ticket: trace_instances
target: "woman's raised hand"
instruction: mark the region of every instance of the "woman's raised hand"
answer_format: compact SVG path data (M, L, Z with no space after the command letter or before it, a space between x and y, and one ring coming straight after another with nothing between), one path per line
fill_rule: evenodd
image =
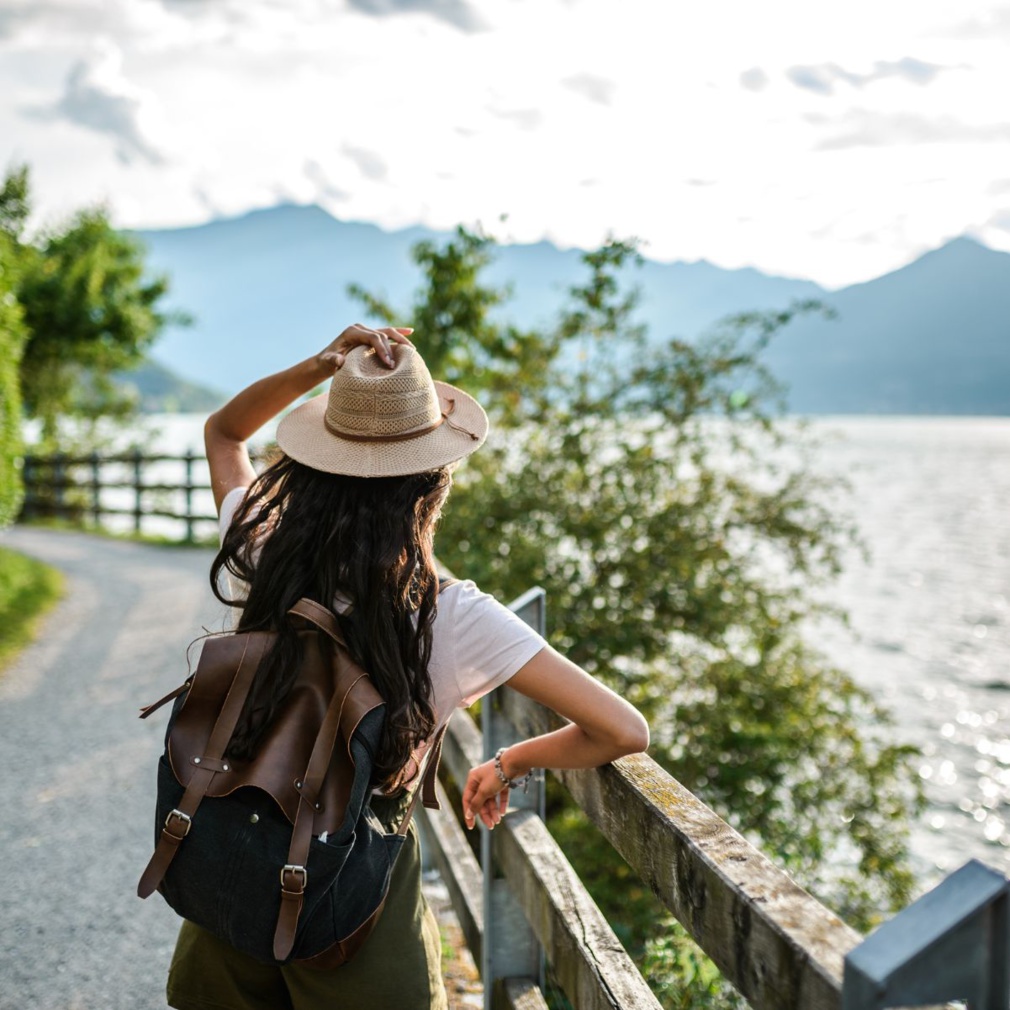
M413 332L412 328L387 327L381 328L371 328L358 323L348 327L317 356L319 362L327 372L332 373L342 367L347 352L355 346L364 345L372 347L380 358L391 368L394 364L392 349L393 343L412 345L407 336Z

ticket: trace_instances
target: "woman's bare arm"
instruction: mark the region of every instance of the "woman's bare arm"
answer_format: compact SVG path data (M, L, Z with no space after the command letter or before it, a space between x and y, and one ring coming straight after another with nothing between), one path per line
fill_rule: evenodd
M208 418L204 430L206 451L215 503L218 512L225 496L236 487L248 487L256 478L246 445L247 440L261 427L301 396L328 379L342 366L346 352L354 346L367 343L392 367L391 343L410 343L406 336L413 330L394 328L372 329L356 324L345 330L320 353L289 368L253 383Z
M503 773L509 778L521 777L534 768L583 768L596 767L628 754L644 751L650 741L646 720L625 700L548 646L539 652L507 682L507 686L543 704L571 721L570 726L509 746L501 756ZM488 828L499 822L507 807L508 789L499 778L492 760L473 768L468 776L463 795L464 820L470 828L478 815Z

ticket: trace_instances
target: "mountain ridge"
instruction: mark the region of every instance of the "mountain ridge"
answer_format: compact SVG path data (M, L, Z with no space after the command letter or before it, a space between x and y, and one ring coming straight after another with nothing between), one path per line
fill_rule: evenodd
M818 299L837 312L835 321L802 317L777 335L767 353L768 365L790 386L789 409L805 413L1010 413L1010 257L964 235L883 276L830 292L809 280L773 276L751 266L727 270L705 260L664 262L646 259L640 269L623 271L622 278L641 288L638 316L654 343L676 336L692 339L726 316L746 311L780 309L797 300ZM421 279L409 252L418 239L443 240L449 235L420 226L388 231L372 223L339 221L317 206L285 204L199 225L134 233L148 245L150 267L172 274L172 303L198 317L194 328L168 330L153 357L184 377L229 392L316 350L345 325L362 317L365 311L345 293L351 281L406 309ZM569 287L585 279L581 251L539 242L497 245L485 276L488 283L511 286L515 295L497 314L522 326L552 326Z

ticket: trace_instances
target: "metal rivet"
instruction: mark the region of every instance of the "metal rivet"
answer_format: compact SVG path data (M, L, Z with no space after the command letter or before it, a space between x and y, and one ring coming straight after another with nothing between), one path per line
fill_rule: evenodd
M227 764L223 764L223 766L222 766L224 771L229 771L229 765Z
M258 814L254 813L253 813L250 818L250 823L256 824L257 823L259 819Z
M302 782L297 780L295 784L297 789L301 789L302 787Z
M201 758L197 757L193 759L193 763L199 765L201 762Z
M321 805L320 803L316 803L315 806L315 808L317 811L322 809Z

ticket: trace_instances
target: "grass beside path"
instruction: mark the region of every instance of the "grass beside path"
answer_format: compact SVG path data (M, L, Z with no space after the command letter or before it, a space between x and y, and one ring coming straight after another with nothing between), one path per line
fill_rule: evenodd
M0 547L0 673L32 638L39 620L62 595L63 577L56 569L13 551Z

